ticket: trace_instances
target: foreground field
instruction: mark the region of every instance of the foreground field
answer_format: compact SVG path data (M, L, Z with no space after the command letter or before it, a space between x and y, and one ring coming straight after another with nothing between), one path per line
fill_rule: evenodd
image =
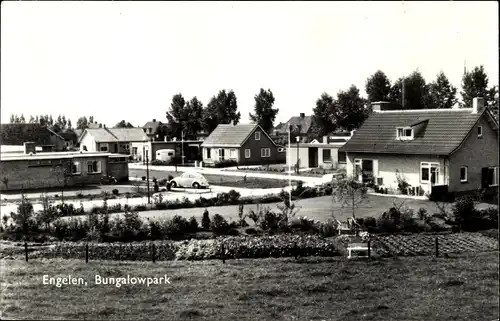
M344 258L306 259L297 262L293 259L231 260L223 264L219 261L148 263L127 262L123 263L106 261L85 263L78 260L46 260L25 262L16 260L2 261L2 299L0 303L3 318L30 319L154 319L235 320L290 319L307 320L320 319L331 320L497 320L499 307L498 252L450 258L421 257L367 261L348 261ZM95 275L106 277L159 277L167 274L172 284L107 286L94 284ZM69 274L88 280L88 286L43 285L42 276L61 277Z

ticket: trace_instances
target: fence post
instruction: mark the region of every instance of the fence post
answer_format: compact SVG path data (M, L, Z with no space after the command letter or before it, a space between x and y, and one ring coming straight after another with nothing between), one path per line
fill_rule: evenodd
M86 263L88 263L89 251L89 247L87 242L85 252L85 259Z
M222 254L222 261L224 265L225 263L225 249L224 244L223 242L221 246Z
M155 256L155 243L152 243L152 260L154 264L156 259Z
M294 242L294 256L296 260L298 257L298 249L297 242Z
M438 237L436 237L435 240L435 247L436 257L440 256L439 255L439 250Z
M27 263L28 261L28 246L26 241L25 243L25 259Z
M368 243L368 258L371 258L371 241L369 238Z

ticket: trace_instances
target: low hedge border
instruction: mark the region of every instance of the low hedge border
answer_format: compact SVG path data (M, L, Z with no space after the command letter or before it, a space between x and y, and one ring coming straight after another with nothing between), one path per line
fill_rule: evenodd
M338 256L340 253L332 242L327 239L312 235L286 235L279 235L253 237L247 236L225 237L209 240L171 241L128 243L89 243L89 260L117 260L152 261L152 244L155 243L155 259L159 261L174 260L199 260L222 259L255 258L309 256L320 256L327 257ZM30 254L30 258L44 258L85 259L85 252L87 243L79 243L64 242L37 250Z

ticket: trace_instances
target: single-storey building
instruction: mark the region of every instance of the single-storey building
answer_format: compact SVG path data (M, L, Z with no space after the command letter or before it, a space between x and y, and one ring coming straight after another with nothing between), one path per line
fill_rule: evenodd
M86 128L79 139L80 149L81 150L92 152L104 152L117 153L127 155L133 155L135 151L132 148L131 143L139 143L146 142L150 140L142 128L137 127L135 128L106 128L105 126L101 128Z
M202 142L202 153L203 163L207 166L212 166L217 162L225 160L233 160L242 165L274 164L285 161L285 152L282 150L278 153L278 146L258 124L221 124Z
M25 143L25 153L16 153L2 154L0 158L0 164L1 190L41 189L46 188L78 186L100 184L102 176L107 175L116 177L118 181L127 181L129 176L128 169L128 159L122 155L113 154L102 152L87 152L79 151L75 152L43 153L45 152L37 153L34 144Z
M498 190L498 166L499 162L498 149L499 145L498 124L488 109L484 107L483 98L474 98L472 108L452 109L396 110L386 110L383 102L373 103L373 112L351 139L340 150L347 153L347 175L357 177L361 181L373 180L375 184L391 189L397 190L399 181L404 180L420 195L431 192L433 186L446 186L449 192L459 193L481 189Z
M168 149L174 151L174 156L181 162L182 156L184 156L185 163L191 163L197 161L201 161L201 147L202 141L198 140L179 140L175 138L172 140L167 140L166 136L162 142L157 140L142 142L135 142L131 144L132 148L132 160L145 162L146 158L146 153L148 161L153 161L157 159L157 155L158 151Z
M321 142L302 143L302 142L290 144L290 151L286 153L287 163L294 167L299 163L299 168L314 168L335 169L345 167L345 153L339 153L339 149L345 144L345 140L331 142L326 135Z

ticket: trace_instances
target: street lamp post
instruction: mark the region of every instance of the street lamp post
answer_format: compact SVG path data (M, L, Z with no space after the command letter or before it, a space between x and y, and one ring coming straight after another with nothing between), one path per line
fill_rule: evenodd
M184 165L184 150L183 145L184 147L184 130L182 130L181 133L181 151L182 165Z
M288 161L289 185L289 189L290 187L289 196L289 204L291 205L292 198L291 193L292 193L291 176L291 133L290 126L288 126Z
M296 136L297 148L297 166L296 171L298 175L299 173L299 146L300 136Z
M147 175L146 179L147 183L147 190L148 204L151 204L150 195L150 189L149 170L149 151L150 151L152 155L152 145L154 133L152 133L152 128L148 128L146 134L150 139L150 143L149 150L146 154L146 167Z

